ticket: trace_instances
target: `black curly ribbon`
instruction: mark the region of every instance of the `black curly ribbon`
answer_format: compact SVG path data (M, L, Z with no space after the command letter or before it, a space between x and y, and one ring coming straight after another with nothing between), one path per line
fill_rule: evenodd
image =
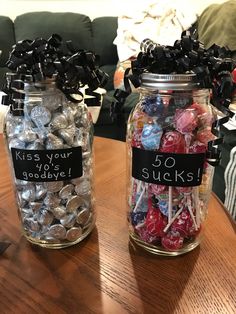
M136 87L140 86L139 76L143 73L172 74L186 74L192 73L196 75L196 81L198 84L199 88L206 88L212 90L212 105L225 114L224 118L219 119L212 124L212 132L217 138L208 143L207 159L210 164L216 166L219 162L221 153L218 145L223 142L223 137L220 131L220 127L230 119L234 114L228 107L235 92L236 87L231 74L235 67L235 62L231 57L231 51L226 47L220 47L214 44L210 48L206 50L201 42L190 36L188 31L184 31L181 36L181 39L176 41L173 46L166 46L160 45L147 38L143 40L140 46L140 51L136 59L131 62L131 68L127 69L124 74L124 82L125 90L116 90L114 96L115 100L112 104L110 113L113 118L121 112L126 99L131 92L131 84Z
M102 71L99 67L99 57L90 51L75 49L71 41L67 41L65 46L61 38L58 34L54 34L47 40L42 38L38 38L31 40L26 39L15 44L6 63L7 67L14 73L11 77L8 77L8 81L2 89L5 93L9 94L13 91L21 92L26 78L31 78L33 83L42 82L49 78L55 78L56 86L64 93L68 100L79 104L83 99L83 95L80 90L83 86L88 85L90 93L99 87L104 87L108 80L108 74ZM4 100L4 104L10 104L15 113L19 111L19 102L21 107L22 102L17 101L11 97L8 101ZM81 97L73 97L73 93ZM101 99L95 93L96 98Z

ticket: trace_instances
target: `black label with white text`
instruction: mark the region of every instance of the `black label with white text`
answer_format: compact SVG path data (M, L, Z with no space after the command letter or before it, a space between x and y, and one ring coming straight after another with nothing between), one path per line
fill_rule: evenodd
M11 148L12 159L16 178L21 180L30 181L42 182L53 181L62 181L71 179L76 178L82 176L83 171L82 168L82 147L76 147L74 148L63 149L47 150L28 150L15 148Z
M132 177L145 182L150 183L171 186L197 186L201 184L202 178L203 168L205 157L204 153L185 154L169 153L165 153L153 151L149 151L133 147L132 146Z

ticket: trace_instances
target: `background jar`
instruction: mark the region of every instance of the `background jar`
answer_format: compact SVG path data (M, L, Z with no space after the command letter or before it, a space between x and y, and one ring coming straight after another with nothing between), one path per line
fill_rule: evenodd
M174 256L185 253L195 248L200 242L203 234L204 224L207 213L207 207L211 191L214 168L206 161L206 153L209 141L215 138L211 131L212 124L216 117L210 102L210 91L206 89L200 89L195 74L167 75L162 75L150 73L146 73L141 76L140 96L139 101L131 113L128 121L127 134L127 196L128 218L130 238L138 245L151 252L157 254Z
M38 245L49 248L61 248L73 245L81 241L91 232L95 224L95 214L93 180L93 126L91 117L84 102L76 103L69 101L61 91L57 88L53 79L33 84L30 75L24 82L17 80L11 82L11 90L9 110L5 118L4 134L9 156L10 164L14 184L19 216L24 236L32 243Z

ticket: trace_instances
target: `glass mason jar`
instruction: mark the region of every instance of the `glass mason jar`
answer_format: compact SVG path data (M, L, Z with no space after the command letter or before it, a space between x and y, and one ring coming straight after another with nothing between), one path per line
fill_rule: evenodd
M54 79L38 83L31 82L30 77L24 81L12 81L9 110L5 118L4 132L6 145L7 145L14 184L19 216L24 236L32 243L43 247L56 249L73 245L79 242L89 234L95 225L95 214L93 180L93 126L91 117L84 102L76 103L70 102L58 88L57 90Z
M173 256L185 253L195 248L201 242L207 210L207 206L211 191L213 172L214 167L206 162L206 153L209 141L216 137L211 133L211 125L215 119L215 115L210 103L210 91L206 89L199 89L194 74L164 75L146 73L141 75L140 97L138 102L129 117L127 129L127 191L128 220L130 237L136 244L153 253L162 255Z

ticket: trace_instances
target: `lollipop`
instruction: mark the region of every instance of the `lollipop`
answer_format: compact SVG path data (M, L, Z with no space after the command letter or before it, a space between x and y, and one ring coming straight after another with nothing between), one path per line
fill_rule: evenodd
M203 143L197 140L193 142L189 148L189 153L205 153L207 149L207 146ZM208 164L205 160L204 165L204 169L206 169L208 165Z
M211 127L205 127L207 128L202 128L197 131L196 139L202 143L204 143L207 147L208 142L215 139L215 137L212 133L211 131Z
M165 185L149 184L149 190L152 194L157 195L164 193L165 193L166 187Z
M131 146L134 147L142 148L143 146L141 141L142 133L142 129L137 128L135 129L134 129L132 138L131 142Z
M173 223L171 227L171 230L175 232L177 232L183 237L187 237L193 234L195 230L194 226L193 221L190 214L187 209L183 209L183 210Z
M204 103L193 102L189 108L189 109L193 109L197 111L198 116L202 115L208 112L209 108L208 110L208 105Z
M130 214L131 223L134 225L136 225L143 221L146 215L148 208L148 204L146 192L146 187L144 183L144 186L142 181L139 181L138 185L136 186L134 186L133 191L132 202L135 203L135 206L133 210ZM143 189L142 186L142 184L143 185Z
M152 203L152 201L149 197L149 206L145 222L145 224L149 234L152 236L155 236L159 237L164 236L164 231L163 231L167 223L167 221L166 217L162 215L159 209L160 208L155 208Z
M148 115L152 117L153 116L159 116L162 114L164 107L163 100L161 96L159 95L154 95L156 96L147 97L143 103L144 109L144 110Z
M144 222L146 215L146 213L144 212L131 212L130 215L130 219L133 226L135 226L143 222Z
M159 148L161 138L162 134L163 133L161 128L158 124L154 123L146 123L148 124L144 124L143 131L142 129L141 141L144 148L148 150L155 150Z
M141 223L136 226L135 227L135 231L139 236L141 240L147 243L153 243L159 241L160 238L157 236L150 235L145 224L146 223Z
M166 250L170 251L174 251L179 249L183 246L183 242L184 238L180 236L181 235L177 232L170 231L163 237L162 237L161 241L162 245Z
M164 133L161 139L160 150L162 152L181 153L185 153L186 149L186 147L184 137L182 134L177 131L166 131L168 132Z
M176 112L174 120L175 122L176 130L177 130L183 134L191 133L197 126L198 122L198 118L197 120L198 115L196 110L194 109L189 108L185 109L177 109Z
M206 145L203 143L197 140L193 142L189 148L189 153L205 153L207 149Z

